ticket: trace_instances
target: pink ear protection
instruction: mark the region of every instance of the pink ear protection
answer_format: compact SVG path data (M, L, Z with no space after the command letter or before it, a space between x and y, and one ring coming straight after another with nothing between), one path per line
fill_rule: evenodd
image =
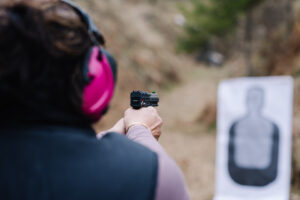
M70 6L77 12L81 19L87 26L91 40L94 44L86 55L85 62L83 68L83 75L85 80L87 80L87 84L84 89L83 96L83 106L82 104L83 113L91 119L95 121L101 118L101 117L107 110L114 93L114 87L116 80L117 65L113 57L99 45L104 45L105 41L102 35L98 30L89 16L81 9L77 5L72 2L68 0L61 0Z
M93 47L90 51L88 57L88 61L87 66L88 70L87 75L90 81L84 89L83 98L83 111L86 115L91 117L91 118L96 120L100 118L103 113L108 106L110 101L112 98L114 91L114 76L107 57L101 51L98 47ZM99 56L103 57L99 60Z

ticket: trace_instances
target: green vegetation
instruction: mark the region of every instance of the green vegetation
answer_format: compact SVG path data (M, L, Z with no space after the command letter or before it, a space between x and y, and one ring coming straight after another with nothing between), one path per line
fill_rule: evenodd
M198 50L202 50L206 48L211 40L215 37L221 38L225 36L234 30L237 24L238 19L240 15L249 11L255 6L263 0L209 0L205 1L201 0L191 0L190 5L181 6L180 9L185 17L186 17L185 32L184 36L181 37L178 42L178 46L179 50L183 51L190 52Z

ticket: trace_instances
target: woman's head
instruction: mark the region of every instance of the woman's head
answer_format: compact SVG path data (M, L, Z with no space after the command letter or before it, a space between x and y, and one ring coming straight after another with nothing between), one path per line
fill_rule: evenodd
M85 55L93 45L86 26L74 10L69 6L63 2L52 0L6 0L0 2L0 96L2 104L1 109L5 109L13 103L19 103L24 105L37 103L45 105L50 105L62 110L75 113L81 113L82 101L82 95L85 81L82 75L82 66L84 62Z

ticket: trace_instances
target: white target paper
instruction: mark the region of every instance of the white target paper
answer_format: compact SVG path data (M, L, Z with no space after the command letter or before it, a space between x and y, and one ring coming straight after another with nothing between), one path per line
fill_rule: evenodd
M216 190L214 200L289 200L289 194L291 159L292 116L293 94L293 79L289 77L262 77L258 78L243 78L225 81L220 84L218 98L218 122L216 174Z

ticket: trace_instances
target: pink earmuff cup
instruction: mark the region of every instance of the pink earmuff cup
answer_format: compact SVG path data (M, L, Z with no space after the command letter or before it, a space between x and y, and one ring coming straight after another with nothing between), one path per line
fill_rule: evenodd
M114 91L114 85L113 74L110 66L108 60L104 54L102 54L102 59L100 62L98 58L100 51L99 47L93 47L89 62L87 63L89 64L88 68L89 70L88 74L92 81L85 87L83 97L83 112L94 120L100 119L102 112L108 107L109 103L112 98Z

